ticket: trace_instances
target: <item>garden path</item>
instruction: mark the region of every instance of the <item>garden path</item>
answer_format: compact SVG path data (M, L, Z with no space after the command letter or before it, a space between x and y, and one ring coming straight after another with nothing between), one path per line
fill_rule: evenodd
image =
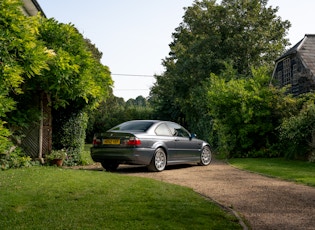
M189 187L200 194L237 213L242 217L249 226L249 229L257 229L262 230L273 229L286 229L315 230L315 188L303 185L264 176L235 168L222 161L214 160L210 165L205 167L192 165L170 166L163 171L155 173L149 172L144 167L122 166L118 169L118 173L128 174L128 175L152 178L157 180Z

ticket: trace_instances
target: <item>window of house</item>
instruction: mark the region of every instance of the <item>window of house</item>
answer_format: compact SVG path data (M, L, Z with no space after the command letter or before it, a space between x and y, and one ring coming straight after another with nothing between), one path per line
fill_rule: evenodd
M292 75L293 80L293 84L297 84L298 83L297 80L298 80L297 77L298 74L297 69L297 64L293 64L293 77Z
M288 58L283 61L283 85L286 85L291 83L292 76L291 73L291 62L290 58Z
M282 80L282 71L281 70L277 72L277 79L280 85L282 86L283 85Z

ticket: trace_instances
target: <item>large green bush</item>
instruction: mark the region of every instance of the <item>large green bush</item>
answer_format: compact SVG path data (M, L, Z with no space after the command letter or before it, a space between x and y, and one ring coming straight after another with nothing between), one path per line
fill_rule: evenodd
M307 159L314 162L315 150L315 98L314 94L310 94L305 97L312 96L304 102L302 107L298 114L289 117L284 120L280 127L280 133L281 147L280 152L281 150L283 156L290 159Z
M288 111L291 106L288 106L290 99L285 97L283 93L269 86L269 75L265 68L260 68L256 70L252 69L252 78L244 78L240 77L230 69L218 76L212 74L208 94L208 106L210 114L213 118L214 128L218 136L218 146L220 151L226 154L227 157L273 157L280 156L278 152L274 150L274 146L278 141L278 136L276 128L280 125L284 109Z
M57 113L55 113L56 117L53 123L53 126L55 130L53 133L53 148L58 150L59 149L66 149L67 153L67 157L65 160L65 165L71 166L81 164L81 154L84 149L86 132L87 125L88 119L87 113L80 111L76 113L67 113L68 110L59 109L58 112L59 116L57 118Z

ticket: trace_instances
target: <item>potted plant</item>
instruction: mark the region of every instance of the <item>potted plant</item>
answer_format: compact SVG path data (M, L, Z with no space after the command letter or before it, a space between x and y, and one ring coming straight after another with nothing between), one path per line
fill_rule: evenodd
M52 150L46 157L47 160L53 165L62 166L63 162L63 161L67 156L66 150L64 149L60 149L62 150Z

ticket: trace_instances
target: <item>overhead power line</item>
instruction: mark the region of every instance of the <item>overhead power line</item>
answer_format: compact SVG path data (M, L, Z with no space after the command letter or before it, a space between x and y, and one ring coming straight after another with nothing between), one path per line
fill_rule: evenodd
M145 75L131 74L117 74L113 73L110 75L120 76L124 76L139 77L156 77L153 75Z

